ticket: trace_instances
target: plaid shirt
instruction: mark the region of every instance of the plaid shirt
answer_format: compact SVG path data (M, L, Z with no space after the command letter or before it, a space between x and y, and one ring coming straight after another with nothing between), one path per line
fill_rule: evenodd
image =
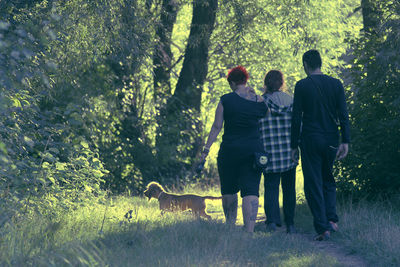
M270 111L265 118L260 119L260 125L261 137L263 144L264 150L269 153L270 158L267 166L265 170L266 173L278 173L287 171L297 166L297 162L293 162L291 159L291 140L290 135L291 131L292 103L288 106L282 106L275 103L268 95L264 95L264 100Z

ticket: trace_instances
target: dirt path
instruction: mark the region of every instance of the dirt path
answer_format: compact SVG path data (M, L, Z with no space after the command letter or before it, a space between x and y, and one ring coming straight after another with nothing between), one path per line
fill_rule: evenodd
M324 253L336 259L341 266L361 267L370 266L361 256L351 253L348 248L345 247L336 242L330 240L328 241L314 241L313 239L315 235L310 233L305 232L300 229L296 229L299 231L296 235L304 239L304 241L319 249ZM257 218L257 226L259 227L264 224L265 219L266 218L262 216ZM286 233L285 227L278 227L277 231ZM333 236L336 233L332 233Z
M306 241L311 243L311 244L337 260L341 264L344 266L361 267L368 266L367 262L363 258L358 255L353 254L344 247L337 243L332 241L314 241L313 238L314 237L312 234L304 233L300 233L297 235L303 236Z

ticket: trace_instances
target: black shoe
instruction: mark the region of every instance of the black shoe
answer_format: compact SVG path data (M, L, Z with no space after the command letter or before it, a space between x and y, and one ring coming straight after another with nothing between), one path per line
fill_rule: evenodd
M267 232L275 232L277 227L276 223L268 223L266 227Z
M288 234L296 234L297 232L296 227L295 229L294 225L288 225L286 229Z
M317 241L326 241L330 239L330 231L325 231L325 232L314 237L314 240Z

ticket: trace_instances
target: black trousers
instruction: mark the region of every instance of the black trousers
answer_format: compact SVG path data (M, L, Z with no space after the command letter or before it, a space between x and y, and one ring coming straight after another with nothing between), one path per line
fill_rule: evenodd
M265 212L267 219L266 223L274 223L280 226L282 225L281 221L279 203L279 187L280 181L282 185L284 218L286 226L294 224L294 217L296 201L295 181L296 167L288 171L280 173L264 173L264 206Z
M338 144L338 138L335 136L326 136L318 134L303 134L301 141L301 155L302 167L304 178L304 189L306 198L314 220L314 227L317 233L320 234L330 229L329 221L338 222L338 217L336 213L336 184L332 172L334 162L336 155Z

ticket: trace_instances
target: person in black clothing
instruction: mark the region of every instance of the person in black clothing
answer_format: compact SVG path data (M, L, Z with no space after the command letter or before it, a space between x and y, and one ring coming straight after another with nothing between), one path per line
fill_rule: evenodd
M217 161L220 180L223 208L227 224L235 224L237 215L238 200L237 195L239 191L243 199L242 206L244 227L246 231L253 232L258 209L259 186L261 177L261 170L254 169L254 152L262 152L263 148L261 143L259 129L259 119L265 116L268 110L264 102L262 97L255 94L254 90L246 86L248 78L248 74L244 67L239 66L229 71L227 79L233 92L226 94L222 96L216 110L215 119L202 154L202 159L205 159L211 146L216 139L223 126L224 130Z
M298 146L300 146L302 167L304 178L304 189L306 198L314 219L314 226L318 235L314 239L320 241L329 239L331 231L338 231L338 217L336 213L336 184L332 172L335 158L340 160L347 156L350 138L349 129L349 122L343 86L339 80L323 74L320 70L322 63L318 50L309 50L303 56L303 64L307 77L297 82L295 87L291 131L292 160L298 160ZM340 125L340 134L338 127Z

